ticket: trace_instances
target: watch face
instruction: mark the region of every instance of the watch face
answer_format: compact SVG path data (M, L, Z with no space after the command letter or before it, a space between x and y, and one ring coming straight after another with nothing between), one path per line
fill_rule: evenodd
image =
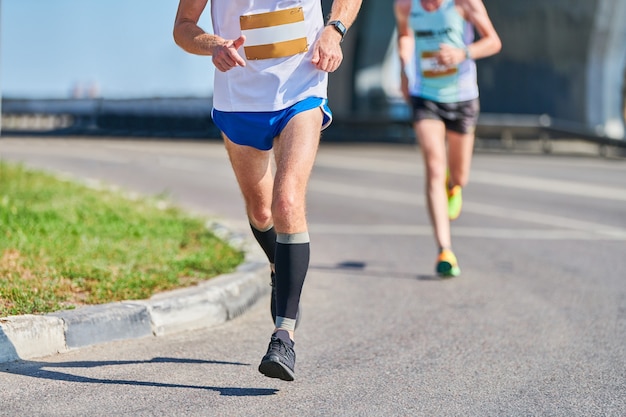
M339 21L332 21L328 24L334 26L337 30L337 31L341 33L342 36L344 36L346 32L346 28L344 24L343 26L343 23Z

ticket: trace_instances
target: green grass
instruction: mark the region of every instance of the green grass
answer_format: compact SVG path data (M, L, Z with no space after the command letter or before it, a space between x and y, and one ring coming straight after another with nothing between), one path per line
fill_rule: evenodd
M243 253L232 248L212 234L205 226L205 221L187 214L175 207L164 208L153 198L131 200L120 193L109 190L98 190L70 181L62 181L51 175L0 161L0 316L47 313L59 310L123 300L145 299L158 292L193 285L214 276L231 271L243 261Z

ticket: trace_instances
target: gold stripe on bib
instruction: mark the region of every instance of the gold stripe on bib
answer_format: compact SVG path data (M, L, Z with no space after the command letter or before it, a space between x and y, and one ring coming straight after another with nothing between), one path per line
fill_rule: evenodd
M239 16L242 33L247 35L244 51L247 59L254 60L287 57L308 51L308 43L304 23L304 13L301 7L250 15Z
M308 51L308 46L306 38L301 38L295 40L270 44L246 47L244 49L247 59L252 60L286 57L294 55Z
M257 14L240 16L240 20L241 30L248 30L269 27L304 21L304 15L301 7Z

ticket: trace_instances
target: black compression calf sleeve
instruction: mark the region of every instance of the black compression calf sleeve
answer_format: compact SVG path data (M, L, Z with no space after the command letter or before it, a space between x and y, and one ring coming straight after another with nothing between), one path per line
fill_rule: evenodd
M310 246L308 233L289 234L278 234L277 238L276 253L276 312L277 320L276 327L294 330L300 297L303 286L309 265L310 255ZM288 322L284 325L281 325L283 321Z
M251 229L255 238L265 253L270 263L274 263L275 259L276 247L276 233L273 225L268 229L264 231L257 230L251 223L250 225Z

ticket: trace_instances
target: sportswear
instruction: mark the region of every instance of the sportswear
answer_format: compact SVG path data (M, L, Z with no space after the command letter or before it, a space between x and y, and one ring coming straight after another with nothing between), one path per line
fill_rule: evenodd
M268 377L281 379L287 381L293 381L295 377L294 371L296 356L293 346L293 341L291 344L279 337L276 332L271 338L266 355L262 359L258 369L260 373Z
M474 39L474 29L472 24L465 20L459 13L453 0L444 0L438 9L430 12L423 8L420 0L413 0L409 23L415 34L414 70L409 77L409 91L411 96L421 97L441 103L468 101L478 97L478 89L475 60L466 59L457 66L447 67L437 63L436 55L442 43L457 48L465 49Z
M320 0L211 0L213 30L215 34L229 40L238 39L243 33L246 37L246 42L238 51L246 61L246 67L235 67L226 72L216 71L214 77L213 107L222 112L253 112L282 110L308 97L327 98L327 86L328 74L316 68L311 61L313 56L313 46L324 27L324 22Z
M460 275L460 269L458 265L457 258L451 250L447 249L443 249L440 253L438 257L436 267L436 271L439 276L446 277L455 277Z
M327 103L327 99L316 97L310 97L281 110L266 112L223 112L213 108L211 114L214 123L230 140L239 145L250 146L260 150L268 150L273 147L274 139L279 135L290 120L298 113L316 108L320 108L323 113L322 130L329 126L332 121L332 113Z
M456 220L459 216L461 212L462 206L462 188L458 185L451 188L447 188L448 204L448 215L450 220Z
M272 318L272 322L276 324L276 289L275 276L275 272L272 271L270 276L271 280L270 284L272 288L271 293L270 306L270 310ZM301 317L302 317L300 304L299 304L296 318L295 329L297 329L300 322Z

